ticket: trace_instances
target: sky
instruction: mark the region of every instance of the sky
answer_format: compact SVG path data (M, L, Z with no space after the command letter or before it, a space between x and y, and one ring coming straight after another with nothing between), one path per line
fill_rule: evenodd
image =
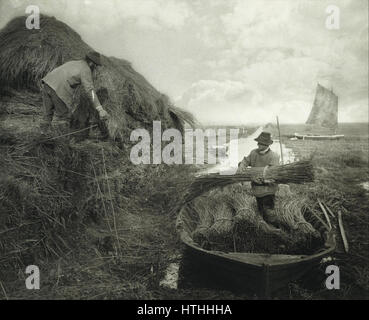
M368 0L143 0L0 0L0 29L14 16L25 13L27 5L38 5L41 11L67 23L81 35L84 41L105 55L123 58L132 62L133 67L161 92L166 94L178 106L190 111L203 123L230 124L263 123L274 122L277 114L281 123L305 123L311 109L317 82L334 91L339 97L339 122L368 122ZM327 29L327 19L332 22L328 5L334 5L340 14L333 23L338 29Z

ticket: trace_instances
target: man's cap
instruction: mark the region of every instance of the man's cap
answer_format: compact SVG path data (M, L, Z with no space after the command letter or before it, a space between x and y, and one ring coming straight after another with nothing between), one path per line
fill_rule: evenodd
M254 140L262 144L266 145L270 145L274 142L273 141L271 138L271 133L267 132L261 132L261 134L256 138Z
M98 52L94 51L92 51L86 54L86 59L89 59L90 60L97 65L99 66L103 65L101 63L101 56Z

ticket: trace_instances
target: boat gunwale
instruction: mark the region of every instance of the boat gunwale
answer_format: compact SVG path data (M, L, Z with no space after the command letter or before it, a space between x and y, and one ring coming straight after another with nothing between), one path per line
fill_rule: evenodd
M335 242L328 248L320 252L310 255L283 255L286 256L291 256L284 261L277 263L268 263L267 260L271 260L275 257L282 256L278 254L253 253L236 252L237 254L242 255L246 258L249 257L260 257L268 255L265 263L254 263L247 261L242 261L242 259L234 257L232 253L220 252L222 251L208 250L204 249L199 246L192 240L190 242L185 239L190 237L183 236L183 233L187 233L184 231L182 231L181 236L181 240L188 246L196 250L206 254L211 255L246 264L257 267L262 267L266 265L273 269L279 269L283 266L288 267L299 264L307 262L311 262L314 260L321 259L326 256L330 254L336 249Z

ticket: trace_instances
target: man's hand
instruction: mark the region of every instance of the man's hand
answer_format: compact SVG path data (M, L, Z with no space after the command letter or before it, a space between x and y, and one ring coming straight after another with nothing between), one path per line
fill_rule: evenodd
M252 181L257 184L271 184L275 183L275 180L271 179L264 179L263 177L259 176L252 178Z
M96 108L97 112L98 111L100 119L103 121L108 120L109 116L109 114L105 111L101 105L97 107Z
M252 181L255 183L260 185L264 183L262 182L264 182L262 177L259 176L257 177L252 178Z

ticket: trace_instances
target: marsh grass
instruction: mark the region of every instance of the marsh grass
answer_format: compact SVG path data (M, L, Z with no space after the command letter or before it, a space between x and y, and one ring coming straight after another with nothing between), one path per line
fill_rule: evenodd
M367 280L367 264L369 260L369 251L368 232L369 228L368 205L368 195L360 185L361 182L369 181L368 158L369 147L367 134L362 136L348 136L343 140L331 142L317 141L294 141L286 140L286 146L291 148L302 158L308 157L314 152L314 165L320 169L316 172L317 183L309 185L307 190L302 189L298 192L309 192L309 197L311 204L315 204L315 211L320 211L316 201L319 196L336 215L338 210L342 210L344 226L350 247L348 255L344 253L339 233L337 234L338 246L338 251L334 257L335 263L340 267L341 275L341 289L336 292L327 292L322 286L319 290L312 288L308 289L312 299L317 298L358 299L369 299L368 287L364 284ZM337 225L336 219L332 219L333 223Z
M27 297L27 291L23 290L25 266L32 264L39 265L43 273L44 284L37 298L99 298L103 297L142 298L151 298L150 289L157 288L172 255L177 252L179 243L176 235L172 210L181 197L179 186L185 184L195 171L191 166L176 167L167 165L137 166L130 164L128 155L113 143L86 141L74 143L66 139L49 139L32 130L27 134L14 132L14 126L3 127L1 131L1 166L4 170L1 176L0 199L0 241L1 263L0 279L9 298Z

